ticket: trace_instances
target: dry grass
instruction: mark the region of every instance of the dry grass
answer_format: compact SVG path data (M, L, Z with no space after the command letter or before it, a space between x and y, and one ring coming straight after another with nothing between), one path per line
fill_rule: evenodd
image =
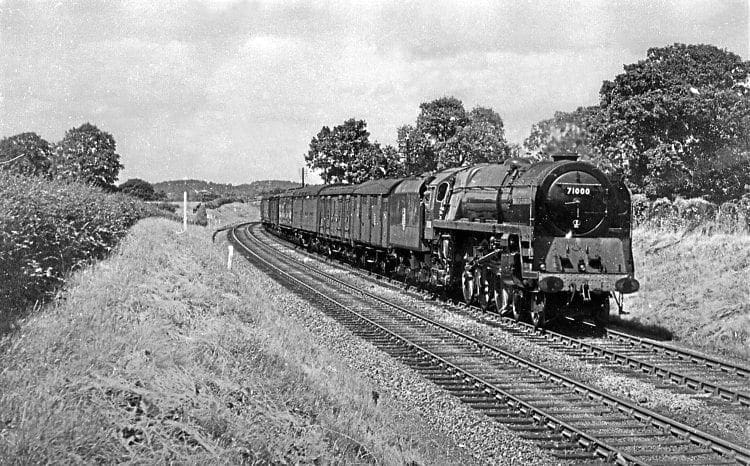
M637 277L641 283L641 291L634 296L626 298L626 309L632 313L623 320L668 329L676 339L690 346L729 354L746 358L750 357L750 249L750 234L723 234L705 235L694 232L687 234L640 228L634 231L634 251Z
M225 271L224 246L210 246L210 230L192 227L185 234L175 234L180 225L161 219L147 219L138 223L111 258L75 275L62 298L21 322L19 331L0 340L0 457L11 463L173 462L184 463L347 463L376 461L391 464L440 462L420 434L421 426L405 421L387 404L373 405L371 387L324 349L315 345L309 333L292 322L262 294L248 270Z

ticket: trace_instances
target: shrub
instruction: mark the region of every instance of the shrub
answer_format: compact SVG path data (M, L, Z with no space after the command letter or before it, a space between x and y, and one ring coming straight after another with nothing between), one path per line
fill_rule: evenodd
M172 213L176 213L179 207L179 205L169 202L158 202L149 204L157 209L164 210Z
M672 201L666 198L661 198L650 202L643 196L633 195L633 215L635 225L643 227L669 231L691 231L696 230L704 234L717 233L745 233L750 232L750 197L745 197L733 202L728 202L718 205L701 198L684 199L679 197Z
M132 197L119 194L106 194L100 190L76 183L53 181L7 173L0 173L0 234L0 302L6 302L13 307L19 307L27 303L42 299L58 286L70 271L93 259L103 257L138 219L149 215L149 208L142 202Z
M206 226L208 223L206 208L205 204L201 204L196 214L195 220L195 224L199 225L200 226Z

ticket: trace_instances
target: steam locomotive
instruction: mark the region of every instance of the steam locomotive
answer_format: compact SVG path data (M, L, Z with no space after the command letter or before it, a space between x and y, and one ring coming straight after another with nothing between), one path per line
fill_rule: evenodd
M611 297L622 313L622 295L638 291L631 247L631 206L629 189L620 181L613 181L593 165L578 160L576 156L556 156L550 161L534 162L515 158L500 164L483 164L449 169L416 177L375 180L356 185L306 186L261 199L261 220L266 228L309 249L336 256L428 288L461 295L465 303L477 303L481 308L530 320L538 328L559 317L591 318L600 326L608 321Z

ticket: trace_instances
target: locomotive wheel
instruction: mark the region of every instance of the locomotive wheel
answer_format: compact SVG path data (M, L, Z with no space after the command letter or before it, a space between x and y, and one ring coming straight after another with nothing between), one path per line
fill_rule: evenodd
M496 310L499 314L504 315L511 313L515 314L514 305L513 292L511 288L503 283L501 279L497 278L493 291Z
M518 293L520 292L511 288L508 291L512 306L511 310L513 318L518 322L520 322L526 319L527 315L525 311L525 303L529 300L524 298Z
M531 316L531 321L534 326L535 331L536 329L543 328L546 322L546 299L544 294L540 293L540 295L535 297L531 297L531 308L530 312Z
M470 305L473 301L476 294L476 282L474 274L466 270L462 275L462 291L464 300L466 304Z
M477 269L475 272L475 282L477 285L478 291L477 296L480 308L486 312L492 304L494 296L494 282L491 271L485 268L483 269Z

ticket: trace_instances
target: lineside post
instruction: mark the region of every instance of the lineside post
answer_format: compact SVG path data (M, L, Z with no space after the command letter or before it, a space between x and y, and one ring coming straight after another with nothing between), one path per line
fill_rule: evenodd
M184 200L183 205L183 230L187 231L187 193L188 192L184 191L184 197L183 195Z

